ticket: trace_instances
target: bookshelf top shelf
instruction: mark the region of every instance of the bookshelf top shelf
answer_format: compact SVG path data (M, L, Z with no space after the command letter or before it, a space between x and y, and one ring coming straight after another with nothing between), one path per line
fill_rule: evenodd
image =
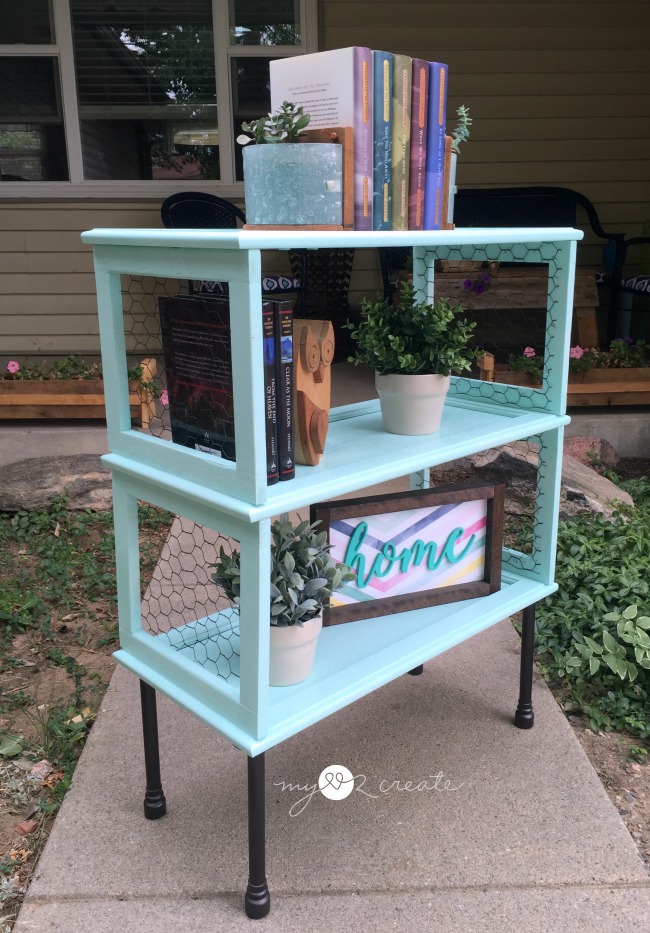
M386 247L393 246L449 246L570 241L577 241L583 238L583 231L571 228L460 228L450 231L308 231L298 228L294 231L177 229L93 229L82 234L82 242L96 246L139 247L165 247L199 249L256 250Z

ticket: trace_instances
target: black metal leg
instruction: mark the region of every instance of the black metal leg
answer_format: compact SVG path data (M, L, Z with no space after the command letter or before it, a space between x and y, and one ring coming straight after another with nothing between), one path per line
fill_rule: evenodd
M144 814L147 819L154 820L164 816L166 812L166 801L161 782L156 699L155 689L141 679L140 684L146 779L146 788L144 804Z
M534 715L532 703L533 657L535 621L535 605L527 606L523 611L521 655L520 664L520 689L519 700L514 720L515 725L521 729L531 729L534 724Z
M422 674L424 670L424 665L422 664L409 671L407 673L413 676L417 676Z
M245 913L251 919L260 919L270 912L270 897L265 870L265 757L263 753L253 758L248 757L248 820L249 842L249 878L245 898Z

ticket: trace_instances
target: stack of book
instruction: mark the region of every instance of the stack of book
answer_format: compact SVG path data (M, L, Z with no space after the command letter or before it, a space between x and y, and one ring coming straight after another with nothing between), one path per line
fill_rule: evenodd
M162 343L165 364L172 436L173 442L229 460L236 460L234 399L233 388L229 298L225 297L189 295L174 297L160 297L159 303ZM267 459L267 477L269 485L293 478L295 474L293 413L293 310L291 301L265 301L262 306L264 345L264 381Z
M448 72L448 65L362 47L350 47L300 56L278 59L270 63L271 108L275 111L286 99L298 103L310 116L310 128L349 126L353 129L354 149L354 227L358 230L432 230L449 228L444 205L448 196L451 137L445 137Z

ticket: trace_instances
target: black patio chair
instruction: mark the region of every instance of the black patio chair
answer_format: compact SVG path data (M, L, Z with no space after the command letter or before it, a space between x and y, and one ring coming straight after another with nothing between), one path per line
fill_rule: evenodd
M620 254L625 234L607 231L602 227L595 207L587 197L572 189L552 186L523 186L519 187L480 188L459 188L454 199L454 222L457 227L574 227L590 229L594 236L604 241L603 250L604 259L603 270L596 272L598 286L609 286L613 280L613 270L620 262ZM390 291L390 275L398 265L400 258L395 250L394 256L381 257L385 295ZM610 288L608 319L608 335L616 320L615 290Z
M245 212L229 201L209 193L188 191L172 195L165 200L161 207L161 218L165 228L186 229L234 229L246 223ZM271 299L277 295L296 294L298 298L298 306L301 312L305 312L305 284L307 277L307 251L298 249L295 267L292 261L292 275L268 274L262 273L262 294L264 299ZM215 295L228 295L228 285L224 282L190 280L189 285L190 294Z
M645 236L626 239L617 253L615 265L612 272L610 314L608 330L608 341L610 342L618 337L626 338L630 336L633 329L633 314L650 312L650 259L650 237ZM639 247L646 247L646 256L640 264L636 263L634 270L627 268L630 248L635 251ZM640 300L634 302L635 297Z
M289 276L262 274L262 294L265 299L282 294L297 293L297 312L305 316L330 320L334 323L337 340L336 361L349 352L347 331L342 329L350 311L348 297L354 254L354 249L323 248L315 250L295 249L288 252L291 271ZM164 201L161 208L161 218L166 228L234 229L247 221L244 211L225 199L204 192L182 192L171 196ZM228 295L227 283L190 281L190 293Z

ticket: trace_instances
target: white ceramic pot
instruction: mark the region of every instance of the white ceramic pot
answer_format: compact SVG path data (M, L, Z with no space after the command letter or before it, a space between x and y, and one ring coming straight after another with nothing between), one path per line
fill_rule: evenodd
M450 163L449 187L448 202L448 211L446 220L448 224L453 224L454 206L455 194L457 190L456 181L457 153L452 151Z
M308 678L312 669L319 635L322 628L322 618L320 614L302 625L284 626L270 626L270 686L286 686L300 683Z
M404 435L418 435L435 433L439 428L445 400L450 384L450 377L432 374L418 375L391 374L383 375L375 373L375 384L380 399L383 427L389 433Z

